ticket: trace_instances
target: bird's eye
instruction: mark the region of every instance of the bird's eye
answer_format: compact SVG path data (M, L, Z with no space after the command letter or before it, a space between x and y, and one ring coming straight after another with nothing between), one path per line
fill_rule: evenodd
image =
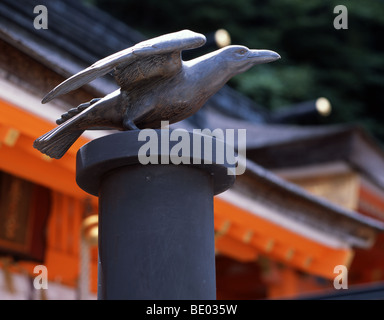
M245 55L247 52L248 51L244 49L240 49L238 52L238 54L243 55Z

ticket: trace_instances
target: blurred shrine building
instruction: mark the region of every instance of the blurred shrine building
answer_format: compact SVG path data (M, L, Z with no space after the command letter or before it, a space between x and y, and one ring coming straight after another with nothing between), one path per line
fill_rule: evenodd
M377 143L361 128L349 125L294 125L274 122L271 114L226 85L194 116L176 125L187 129L196 128L247 129L247 154L246 173L238 176L233 187L214 199L217 293L217 299L252 299L297 298L307 294L334 292L335 266L342 265L348 268L348 285L377 284L384 280L384 154ZM84 87L44 105L40 102L43 96L60 82L103 57L131 46L145 38L139 33L97 9L83 5L76 1L38 1L47 6L49 13L49 28L36 30L33 26L35 1L29 0L16 1L4 0L0 3L0 278L0 299L91 299L97 296L97 199L83 192L75 183L75 159L77 150L90 140L109 133L101 131L86 132L61 160L55 160L43 155L32 147L34 139L56 126L55 121L65 111L95 97L101 97L117 88L112 77L99 79ZM33 289L34 269L37 265L47 266L49 285L48 291Z

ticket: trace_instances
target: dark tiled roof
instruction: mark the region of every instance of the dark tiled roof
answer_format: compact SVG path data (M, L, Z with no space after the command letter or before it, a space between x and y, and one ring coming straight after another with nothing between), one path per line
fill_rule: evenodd
M16 1L8 0L2 0L0 3L0 16L4 19L1 24L13 23L33 34L65 51L81 60L86 64L92 63L100 58L131 46L145 38L142 35L124 24L119 22L103 12L91 6L86 7L80 1L68 0L64 1L50 0L20 0ZM36 5L45 5L48 10L48 29L42 30L38 30L33 27L33 21L37 15L33 11Z

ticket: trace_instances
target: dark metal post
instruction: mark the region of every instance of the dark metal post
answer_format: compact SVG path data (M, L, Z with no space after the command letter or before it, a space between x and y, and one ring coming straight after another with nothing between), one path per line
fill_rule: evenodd
M204 164L205 157L203 145L201 147L201 164L154 164L142 165L138 160L138 152L144 142L138 140L139 131L129 131L100 138L92 141L80 149L77 156L77 182L80 187L91 194L99 196L99 266L98 299L216 299L213 212L213 196L229 188L234 183L234 175L228 175L226 164L215 164L215 156L212 164ZM215 153L215 138L208 137L212 143L212 153ZM159 139L159 160L165 153L161 148ZM169 151L177 142L169 141ZM189 133L191 140L197 135ZM155 130L159 135L161 130Z

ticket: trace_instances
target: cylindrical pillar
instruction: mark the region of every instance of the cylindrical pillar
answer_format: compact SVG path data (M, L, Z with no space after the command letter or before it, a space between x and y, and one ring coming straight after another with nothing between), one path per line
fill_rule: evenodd
M228 174L226 165L213 163L205 164L204 142L198 152L194 152L191 145L190 155L196 163L196 154L201 156L201 164L151 164L143 165L138 158L139 151L144 142L138 139L139 131L128 131L107 136L92 141L79 150L77 158L77 182L81 188L90 193L99 196L99 258L98 299L216 299L216 290L214 245L213 196L229 188L234 181L234 176ZM156 130L159 136L158 155L159 161L177 142L168 140L164 147L164 138L160 138L160 130ZM209 136L212 147L209 151L214 153L216 140ZM200 135L189 133L191 141Z

